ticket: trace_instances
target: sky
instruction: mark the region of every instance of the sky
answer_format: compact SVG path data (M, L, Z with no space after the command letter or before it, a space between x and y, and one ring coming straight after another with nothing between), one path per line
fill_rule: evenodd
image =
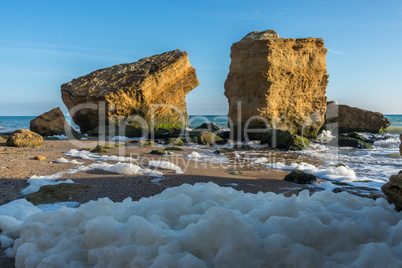
M200 85L186 96L187 107L189 115L225 115L228 111L228 104L224 92L224 83L229 71L231 45L252 31L275 30L282 38L302 38L306 37L323 38L327 49L327 70L330 77L327 92L328 100L386 114L402 114L402 0L378 1L367 0L345 1L318 1L302 0L275 1L261 0L236 1L222 0L162 1L73 1L14 1L0 0L0 116L39 115L56 107L61 107L66 114L67 110L61 99L60 85L98 69L123 63L134 62L142 58L177 49L187 51L191 64L196 70Z

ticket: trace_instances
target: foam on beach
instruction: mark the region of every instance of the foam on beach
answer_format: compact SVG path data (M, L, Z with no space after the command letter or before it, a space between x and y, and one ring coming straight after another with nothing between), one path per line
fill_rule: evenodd
M175 171L177 174L181 174L183 173L182 169L178 166L168 161L161 161L153 160L148 162L148 165L151 166L158 168L166 169Z
M72 160L70 161L62 157L54 161L54 163L58 163L71 164L76 164L80 165L85 163L83 162L79 162L75 160Z
M107 161L126 162L135 161L137 160L131 157L125 157L113 155L99 155L95 153L89 152L91 151L81 150L81 151L74 149L72 149L64 153L66 155L71 157L80 158L85 160L98 161Z
M322 191L309 196L308 190L289 198L272 193L248 194L208 182L208 184L184 185L166 190L159 195L133 202L129 198L120 203L115 203L106 198L84 204L77 208L62 208L54 212L44 212L25 200L18 200L0 207L0 227L3 231L0 236L3 247L14 247L6 251L8 256L15 257L17 268L29 264L33 267L50 265L60 267L224 267L339 267L344 266L365 267L369 266L396 267L402 262L402 213L398 213L383 199L372 200L343 193L335 194L329 191Z
M143 168L137 165L130 163L122 163L118 162L117 164L110 164L103 162L98 162L100 163L95 163L88 166L88 168L101 170L113 173L128 175L139 175L156 176L158 177L163 175L163 173L158 171L152 170L147 168Z
M189 158L190 160L197 161L205 162L220 163L226 163L228 162L228 158L226 156L222 155L216 155L212 153L204 153L200 154L199 152L194 151L189 154L183 156Z

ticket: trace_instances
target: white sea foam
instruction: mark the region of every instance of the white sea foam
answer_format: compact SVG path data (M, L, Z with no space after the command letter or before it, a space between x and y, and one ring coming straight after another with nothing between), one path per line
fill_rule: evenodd
M114 141L124 141L129 140L129 138L124 136L115 136L111 139Z
M80 158L85 160L100 161L110 161L123 162L127 162L136 161L136 159L129 157L125 157L113 155L99 155L95 153L89 152L91 151L81 150L81 151L74 149L72 149L64 153L66 155L72 157Z
M70 169L66 171L59 172L54 174L41 176L37 176L35 175L29 178L28 181L30 185L26 188L21 191L22 195L27 195L31 193L36 192L40 189L41 186L48 185L55 185L63 183L74 183L71 179L65 180L59 180L66 174L74 174L79 172L86 171L90 170L91 168L87 166L78 166L78 167Z
M381 140L377 141L374 142L374 146L385 147L399 146L401 143L399 137L392 137L385 140Z
M6 253L16 259L16 266L21 267L27 264L33 267L41 266L70 267L274 267L398 267L402 261L402 213L398 213L383 199L374 200L355 196L345 193L335 194L329 191L323 191L309 196L308 190L290 198L270 193L246 194L242 192L208 183L182 186L168 189L159 195L134 202L127 198L121 203L114 203L106 198L84 204L77 208L62 208L54 212L43 212L25 200L18 200L0 208L0 226L3 231L0 236L3 246L15 246Z
M152 166L158 168L166 169L175 171L177 174L181 174L183 173L182 169L178 166L170 162L166 161L159 161L153 160L148 162L149 166Z
M332 131L326 130L324 130L317 136L316 141L320 143L327 143L331 141L334 137L331 132Z
M203 156L198 153L199 152L194 151L193 152L187 155L185 155L186 157L193 158L202 158Z
M47 204L42 204L37 206L41 211L46 212L51 212L56 211L62 208L63 207L75 208L79 207L80 203L78 202L59 202L55 203Z
M269 164L265 164L264 166L275 169L290 170L298 169L310 174L313 174L321 178L326 179L340 181L346 181L350 182L356 179L356 175L353 170L348 167L344 166L333 167L319 168L311 164L305 163L304 162L298 163L293 163L289 165L285 165L284 163L278 162L280 163Z
M193 151L193 152L187 155L184 155L184 157L187 157L192 160L199 161L207 162L220 163L226 163L228 162L228 158L226 156L222 155L216 155L211 152L201 154L195 151Z
M41 186L48 185L55 185L63 183L75 183L71 180L57 180L61 178L64 173L60 172L55 174L46 176L35 176L35 175L29 178L28 181L30 185L26 188L21 191L22 195L27 195L31 193L37 192L40 188Z
M157 171L146 168L143 168L137 165L135 165L131 163L124 163L110 164L102 162L98 162L100 163L95 163L88 166L89 168L102 170L113 173L128 175L138 175L157 176L161 176L164 174L161 172Z
M47 136L50 138L58 138L60 140L68 140L68 137L64 135L55 135L51 136Z
M75 160L72 160L70 161L62 157L53 162L58 163L73 164L78 164L80 165L85 163L83 162L79 162Z
M268 162L268 159L264 157L259 157L261 158L253 158L252 161L253 163L258 164L263 164Z

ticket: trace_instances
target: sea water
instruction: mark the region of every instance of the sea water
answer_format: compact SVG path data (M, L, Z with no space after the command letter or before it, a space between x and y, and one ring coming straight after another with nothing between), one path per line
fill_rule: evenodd
M0 116L0 133L5 132L7 133L12 132L18 129L29 129L30 121L36 117L34 116ZM204 123L212 123L224 129L228 129L228 123L227 125L228 120L226 115L189 115L188 127L192 129ZM70 116L65 116L66 119L70 126L72 126L75 130L79 131L79 126L75 124Z

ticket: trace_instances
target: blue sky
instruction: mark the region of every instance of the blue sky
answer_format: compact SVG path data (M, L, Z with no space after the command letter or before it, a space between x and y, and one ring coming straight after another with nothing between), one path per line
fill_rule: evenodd
M229 70L231 45L251 31L273 29L282 37L294 38L311 37L322 37L329 51L327 55L327 69L330 76L327 94L329 100L387 114L402 114L402 4L401 0L379 1L311 1L307 0L271 1L229 1L223 0L181 1L11 1L1 0L0 16L0 115L38 115L58 106L67 111L61 100L60 85L97 69L128 62L133 62L145 57L179 48L188 52L191 64L196 68L200 85L186 96L189 114L227 114L228 106L223 86Z

